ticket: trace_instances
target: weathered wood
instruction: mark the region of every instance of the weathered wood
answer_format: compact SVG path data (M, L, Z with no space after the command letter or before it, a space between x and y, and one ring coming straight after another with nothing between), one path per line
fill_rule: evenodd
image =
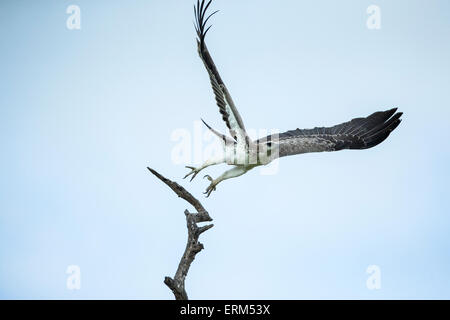
M174 295L176 300L188 300L188 296L185 287L185 282L189 269L197 254L204 248L202 243L199 242L199 235L213 227L213 224L206 225L201 227L198 226L198 223L212 221L212 219L199 201L181 185L166 178L153 169L148 167L149 171L173 190L179 197L184 199L196 209L197 213L191 213L187 210L185 210L185 214L188 232L188 238L185 250L177 269L174 278L169 277L165 277L164 283L170 288Z

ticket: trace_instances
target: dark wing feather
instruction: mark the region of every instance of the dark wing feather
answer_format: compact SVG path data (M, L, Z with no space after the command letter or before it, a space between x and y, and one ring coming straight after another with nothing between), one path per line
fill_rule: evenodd
M336 151L346 149L366 149L371 148L383 142L396 127L400 124L402 113L397 111L397 108L389 110L375 113L365 118L357 118L347 122L331 127L317 127L313 129L298 129L285 132L275 136L267 137L258 141L266 141L271 140L279 146L279 157L303 153L329 151Z
M211 26L205 27L208 21L218 10L206 16L207 11L212 1L197 0L197 4L194 8L195 20L195 26L198 38L197 41L199 54L207 70L218 107L223 119L235 140L242 138L248 139L243 122L225 85L222 80L218 71L206 46L205 37Z

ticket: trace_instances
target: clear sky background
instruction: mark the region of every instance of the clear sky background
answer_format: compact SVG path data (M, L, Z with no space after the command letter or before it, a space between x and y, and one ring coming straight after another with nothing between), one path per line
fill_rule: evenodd
M218 130L225 131L209 85L207 74L196 52L192 0L147 1L27 1L0 1L0 149L0 298L63 299L125 298L172 299L172 294L163 283L164 276L174 274L187 239L183 210L190 207L146 170L148 165L185 186L201 199L214 219L215 227L201 237L206 249L197 256L186 281L190 298L321 299L450 298L449 172L450 108L450 5L448 1L355 1L260 1L214 1L213 9L220 9L206 42L248 128L285 130L335 124L397 106L404 112L402 125L382 144L370 150L300 155L281 159L277 175L262 175L259 169L220 185L208 200L201 195L209 183L200 176L190 183L181 179L187 171L183 165L173 161L172 152L178 142L171 138L178 129L193 133L194 125L201 117ZM67 6L74 4L81 8L81 31L66 28ZM374 4L381 8L381 30L368 30L366 7ZM66 285L68 265L81 267L81 290L68 290ZM366 284L370 264L381 269L381 289L369 290ZM224 165L204 171L215 177L226 169Z

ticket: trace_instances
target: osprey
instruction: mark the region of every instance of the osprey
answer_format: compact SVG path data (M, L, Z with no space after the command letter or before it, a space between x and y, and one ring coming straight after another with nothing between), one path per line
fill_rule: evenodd
M224 121L232 137L222 134L212 128L202 120L209 130L222 140L224 153L219 156L209 159L199 167L186 166L190 171L184 178L191 176L191 182L199 172L207 167L218 164L226 163L234 167L225 172L215 180L208 175L204 176L211 182L204 194L209 197L212 191L216 190L216 185L225 180L240 176L257 166L265 165L277 158L293 155L313 152L336 151L347 149L366 149L371 148L383 142L400 123L402 114L395 108L385 111L376 112L365 118L356 118L350 121L331 127L317 127L313 129L296 129L279 134L271 135L259 140L253 141L249 138L242 119L212 59L205 42L205 37L211 26L206 27L208 20L218 11L205 15L212 1L197 0L197 5L194 5L195 27L197 34L198 52L207 70L218 107Z

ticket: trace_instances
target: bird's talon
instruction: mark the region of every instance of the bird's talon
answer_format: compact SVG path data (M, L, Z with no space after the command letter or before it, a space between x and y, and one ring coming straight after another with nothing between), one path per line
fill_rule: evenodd
M216 187L217 183L208 175L205 175L204 178L206 178L211 181L211 183L207 188L205 192L202 194L206 194L206 198L208 198L214 190L215 191L216 191Z
M191 175L192 175L191 179L189 180L192 181L200 171L201 169L196 168L191 166L185 166L186 168L191 169L191 173L190 171L189 173L185 175L183 179L185 179Z

